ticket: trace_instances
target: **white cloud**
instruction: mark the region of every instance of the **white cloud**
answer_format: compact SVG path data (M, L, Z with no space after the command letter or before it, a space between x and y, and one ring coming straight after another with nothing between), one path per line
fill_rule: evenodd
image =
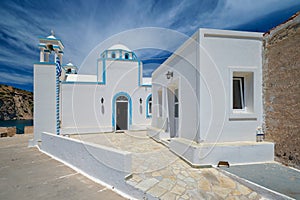
M1 72L0 75L0 79L2 83L12 83L22 85L32 84L33 82L32 76L18 74L18 73L5 72Z

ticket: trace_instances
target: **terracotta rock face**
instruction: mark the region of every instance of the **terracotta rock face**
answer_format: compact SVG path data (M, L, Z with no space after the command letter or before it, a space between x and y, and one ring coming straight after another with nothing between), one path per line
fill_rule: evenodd
M19 89L4 85L0 85L0 120L4 120L25 119L32 119L33 117L33 93Z
M264 36L263 81L264 106L265 130L267 140L275 142L275 155L277 160L285 164L299 168L300 168L300 113L300 40L300 12L288 21L272 30Z

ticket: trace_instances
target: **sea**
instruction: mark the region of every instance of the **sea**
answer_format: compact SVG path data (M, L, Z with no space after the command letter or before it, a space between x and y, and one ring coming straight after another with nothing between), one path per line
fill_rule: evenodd
M16 133L19 134L24 134L24 127L27 126L33 126L33 120L0 120L0 127L10 127L15 126L16 128Z

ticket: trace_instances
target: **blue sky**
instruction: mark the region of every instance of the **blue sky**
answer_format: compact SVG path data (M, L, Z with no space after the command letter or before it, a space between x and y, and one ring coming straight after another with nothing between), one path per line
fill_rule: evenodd
M300 0L294 0L171 0L75 0L0 0L0 43L1 47L0 54L0 83L10 85L27 90L33 91L33 64L39 60L38 37L50 35L50 30L55 30L55 35L63 41L65 48L64 63L69 60L80 67L84 59L94 47L111 36L130 29L148 27L158 27L172 29L190 36L200 27L264 32L288 19L292 15L300 10ZM145 63L145 75L149 76L155 67L165 60L169 52L152 53L156 51L148 50L136 52ZM177 41L173 41L176 46L181 44Z

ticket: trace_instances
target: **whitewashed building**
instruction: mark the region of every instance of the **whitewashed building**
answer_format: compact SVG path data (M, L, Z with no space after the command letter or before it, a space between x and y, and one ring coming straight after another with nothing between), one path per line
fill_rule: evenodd
M62 72L58 79L56 76L56 62L58 58L62 63L63 50L64 48L63 43L52 34L46 38L40 38L40 62L34 64L34 99L35 103L34 112L35 141L39 141L41 132L47 132L60 134L83 133L108 132L119 130L145 130L151 123L151 110L152 106L151 95L151 78L143 78L143 63L138 59L135 53L122 44L115 45L101 53L98 59L93 61L97 72L95 75L87 75L78 73L77 67L70 63L62 67Z
M216 164L220 161L227 161L231 163L245 163L273 161L273 143L261 142L256 142L257 138L261 136L261 128L263 120L262 83L262 33L244 32L207 29L200 29L177 50L157 69L152 74L153 111L152 116L152 128L148 129L148 134L156 139L169 144L171 150L193 165L211 165Z
M262 33L245 32L205 29L200 29L177 50L157 69L152 73L152 79L143 77L143 64L132 51L122 44L116 44L99 54L98 58L93 61L89 60L96 69L96 74L80 74L76 66L71 63L64 65L61 74L56 72L56 60L62 61L64 47L62 42L53 35L40 39L40 61L34 65L34 144L41 139L41 133L45 132L60 134L110 132L121 130L148 130L148 134L155 139L168 144L170 149L192 165L214 165L221 161L227 161L232 164L274 161L274 144L266 142L257 142L257 138L262 136L261 127L263 123L262 80Z

